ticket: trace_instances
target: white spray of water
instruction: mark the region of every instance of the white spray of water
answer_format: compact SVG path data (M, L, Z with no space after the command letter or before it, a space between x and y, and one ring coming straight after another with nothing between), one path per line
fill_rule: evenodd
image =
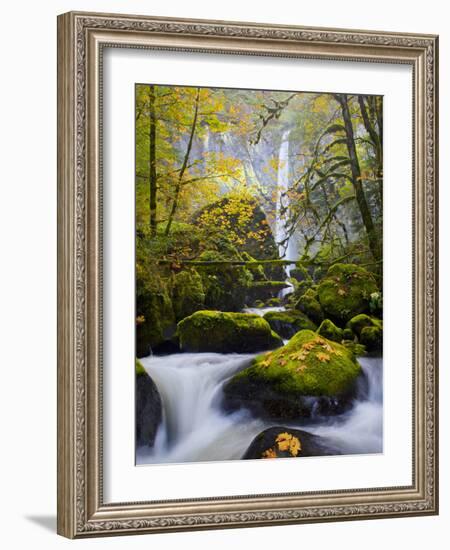
M323 436L347 454L358 453L380 453L383 449L383 379L382 358L362 357L358 359L368 383L367 391L362 391L351 410L339 418L333 418L323 425L311 426L309 430L317 435Z
M267 313L270 312L280 312L285 311L286 308L283 306L272 306L274 307L250 308L245 308L241 311L245 312L243 313L256 314L262 317Z
M152 450L139 449L137 455L137 463L181 462L237 459L241 458L248 444L265 426L261 421L252 419L244 412L225 414L220 407L221 395L223 383L236 372L249 365L254 355L205 353L191 354L187 353L161 357L150 357L141 359L143 365L156 383L163 402L163 421Z
M136 457L138 464L194 462L240 459L256 435L275 424L266 420L254 418L243 410L230 415L222 411L220 405L223 385L233 374L249 365L254 355L246 354L187 353L161 357L148 357L140 360L157 385L163 401L163 421L159 429L153 449L139 448ZM317 419L309 424L292 422L286 423L286 427L297 427L327 438L328 442L345 454L358 453L374 453L382 451L382 358L361 358L360 362L368 380L368 392L361 396L350 411L341 416Z

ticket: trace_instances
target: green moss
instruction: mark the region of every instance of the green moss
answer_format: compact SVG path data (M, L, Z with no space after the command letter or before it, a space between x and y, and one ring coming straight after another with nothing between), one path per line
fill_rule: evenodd
M266 302L272 298L276 298L280 291L288 286L285 281L277 281L268 280L264 281L255 281L250 284L247 290L247 302L249 305L253 304L258 300L262 300Z
M138 357L145 356L149 354L151 348L160 344L168 337L172 335L175 329L175 317L171 299L168 292L167 285L161 282L160 288L156 289L150 288L146 285L140 285L137 281L136 315L139 320L136 326L136 353ZM157 282L155 279L154 283L156 286Z
M277 291L281 290L287 286L285 281L256 281L251 284L251 288L257 288L268 289Z
M318 325L323 321L324 315L320 304L314 296L314 291L310 289L306 293L301 296L295 305L295 309L299 310L302 312L316 324Z
M203 288L205 293L205 298L204 303L206 308L229 311L239 311L246 305L248 290L253 281L253 276L250 270L243 266L225 265L199 266L196 267L202 279ZM201 261L241 260L241 257L235 249L230 249L225 252L220 252L213 250L206 250L197 258Z
M371 294L377 291L377 285L375 279L371 273L364 269L354 264L335 264L329 268L326 278L322 280L318 287L318 299L322 308L327 316L333 320L340 323L344 323L357 314L368 311Z
M264 319L268 322L272 329L276 331L281 336L285 338L290 338L297 332L305 329L316 330L316 325L302 312L297 310L277 311L269 311L264 315Z
M141 362L136 358L135 362L135 366L136 376L140 376L148 374L147 373Z
M366 314L360 314L355 316L347 323L346 327L359 337L360 337L362 330L367 327L377 327L382 330L382 321Z
M317 333L325 338L326 338L335 342L340 342L343 338L343 330L335 325L331 320L325 319L318 328Z
M368 351L373 352L382 350L383 340L382 330L376 326L371 326L362 328L360 339L361 343L365 346Z
M352 330L348 328L343 329L342 338L344 340L350 340L350 341L354 340L354 335Z
M324 268L321 266L320 266L316 268L315 269L313 273L313 280L317 282L318 281L324 276Z
M270 307L275 307L280 306L281 302L281 299L277 297L273 298L270 298L266 303L267 306Z
M317 299L317 286L316 288L315 284L313 288L312 286L307 289L304 294L307 298L310 298Z
M248 253L244 251L241 254L242 260L249 262L246 266L247 269L251 271L254 281L263 281L267 279L263 266L255 261L255 259ZM254 262L254 265L251 263Z
M293 278L299 282L311 282L311 278L306 268L299 262L297 262L295 268L291 269L289 274L291 278Z
M276 392L302 396L326 396L330 397L343 395L349 392L356 378L360 374L361 369L352 352L341 345L326 339L309 330L304 330L299 332L282 348L257 357L249 368L242 371L233 377L226 390L231 393L233 384L240 385L244 382L260 382L273 388Z
M205 298L205 294L201 277L195 269L184 270L174 275L173 282L172 299L174 312L177 320L180 320L196 311L204 308Z
M340 343L344 346L352 353L354 357L358 357L366 355L366 350L365 346L359 343L357 343L353 340L344 340Z
M282 340L271 328L267 321L258 315L238 313L202 310L197 312L178 323L177 333L182 350L194 352L213 352L228 353L232 352L247 353L275 348L282 345Z

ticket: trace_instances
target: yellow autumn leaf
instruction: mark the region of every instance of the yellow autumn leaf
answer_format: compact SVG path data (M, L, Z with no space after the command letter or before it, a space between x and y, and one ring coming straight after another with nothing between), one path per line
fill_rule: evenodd
M278 445L278 449L281 451L285 451L289 450L290 444L290 442L293 436L290 434L286 432L282 433L280 433L275 440Z
M289 450L291 455L296 457L301 449L301 443L298 437L293 436L290 442Z
M259 363L259 366L264 368L270 366L271 360L269 357L268 358L264 360Z
M299 352L294 352L289 355L289 359L295 361L297 360L302 361L305 359L308 354L304 351L297 351Z
M277 458L276 450L272 447L263 452L261 456L263 459L272 458Z
M322 345L322 347L326 350L331 353L334 353L334 351L332 347L328 343L324 342Z

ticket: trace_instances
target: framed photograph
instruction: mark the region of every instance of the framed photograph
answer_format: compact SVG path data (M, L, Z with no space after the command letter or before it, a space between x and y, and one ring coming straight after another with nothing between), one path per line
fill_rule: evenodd
M58 533L71 538L111 535L435 514L438 510L437 383L437 152L438 40L436 36L73 12L58 17Z

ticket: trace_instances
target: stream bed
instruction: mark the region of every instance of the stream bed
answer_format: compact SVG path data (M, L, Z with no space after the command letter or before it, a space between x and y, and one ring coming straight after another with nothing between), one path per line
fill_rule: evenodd
M255 436L265 429L281 423L253 417L249 412L242 410L229 414L221 408L223 385L231 376L249 365L255 354L182 353L165 356L151 356L141 359L142 364L154 381L161 395L163 406L163 419L158 429L154 448L141 447L136 450L136 464L197 462L241 459ZM329 444L341 454L368 453L382 453L382 437L383 415L382 398L383 392L382 357L359 357L359 361L367 381L358 392L352 409L338 416L314 417L296 422L282 422L283 426L302 429L325 438Z

